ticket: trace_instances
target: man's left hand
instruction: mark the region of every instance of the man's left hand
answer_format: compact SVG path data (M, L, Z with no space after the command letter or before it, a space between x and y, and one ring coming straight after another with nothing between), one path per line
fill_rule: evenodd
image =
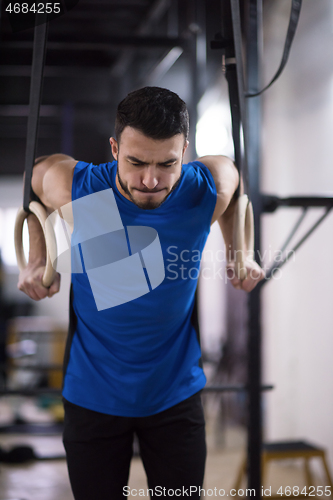
M233 286L237 289L243 290L247 292L251 292L260 281L265 278L265 273L263 269L257 264L257 262L251 259L247 259L244 263L244 267L246 268L247 276L244 280L241 280L236 276L235 261L231 261L227 263L226 270L227 276Z

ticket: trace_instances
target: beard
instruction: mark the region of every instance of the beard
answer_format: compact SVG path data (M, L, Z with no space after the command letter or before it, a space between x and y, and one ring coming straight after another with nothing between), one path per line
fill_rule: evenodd
M119 164L117 170L117 175L118 181L120 185L123 190L129 197L132 202L137 206L142 209L147 210L152 210L157 208L163 204L169 196L176 188L180 182L181 178L182 172L181 172L179 177L172 187L171 189L161 201L154 201L153 199L143 202L136 200L133 196L128 187L128 184L123 181L120 177L119 170ZM145 189L139 190L135 190L145 193L153 193L161 190L151 190Z

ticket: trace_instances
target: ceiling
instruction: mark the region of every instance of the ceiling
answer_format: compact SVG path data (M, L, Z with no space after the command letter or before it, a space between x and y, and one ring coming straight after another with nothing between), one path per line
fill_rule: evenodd
M66 13L50 21L49 26L42 101L40 112L39 137L36 156L58 152L69 154L78 159L95 163L107 162L110 158L108 138L112 135L116 104L131 90L146 85L166 86L179 93L189 106L190 112L195 120L195 103L220 69L221 55L217 51L205 50L207 43L220 28L220 0L61 0L61 6ZM33 28L23 29L4 11L8 2L2 1L0 59L0 175L21 175L24 167L33 39Z

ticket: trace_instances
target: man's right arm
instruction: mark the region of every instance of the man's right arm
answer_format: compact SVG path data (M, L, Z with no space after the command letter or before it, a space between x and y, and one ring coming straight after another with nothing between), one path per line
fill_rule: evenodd
M54 154L44 159L40 162L36 164L33 170L32 183L32 188L35 193L40 199L49 212L51 212L58 209L66 204L71 202L71 194L74 169L77 162L78 161L69 156L61 154Z
M32 189L44 205L48 213L58 210L63 206L71 202L71 194L74 168L77 161L66 155L60 154L56 154L47 157L36 164L33 170L32 185ZM46 297L50 297L59 291L60 287L60 276L57 272L54 280L49 288L45 288L42 284L42 278L44 273L46 261L46 251L44 237L41 227L37 219L33 214L29 214L27 219L28 225L30 246L29 253L29 261L27 267L20 273L19 277L18 288L34 300L39 300Z

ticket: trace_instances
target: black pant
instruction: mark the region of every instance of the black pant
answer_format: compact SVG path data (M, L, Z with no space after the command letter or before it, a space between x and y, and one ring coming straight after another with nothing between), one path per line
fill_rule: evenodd
M129 495L129 488L125 489L128 480L134 433L138 436L141 457L147 476L150 496L165 498L171 497L199 499L199 490L203 482L206 455L205 426L200 393L197 393L184 401L160 413L147 417L119 417L95 412L73 404L65 400L65 423L63 440L66 451L70 481L75 500L123 500ZM145 497L149 498L145 490Z

